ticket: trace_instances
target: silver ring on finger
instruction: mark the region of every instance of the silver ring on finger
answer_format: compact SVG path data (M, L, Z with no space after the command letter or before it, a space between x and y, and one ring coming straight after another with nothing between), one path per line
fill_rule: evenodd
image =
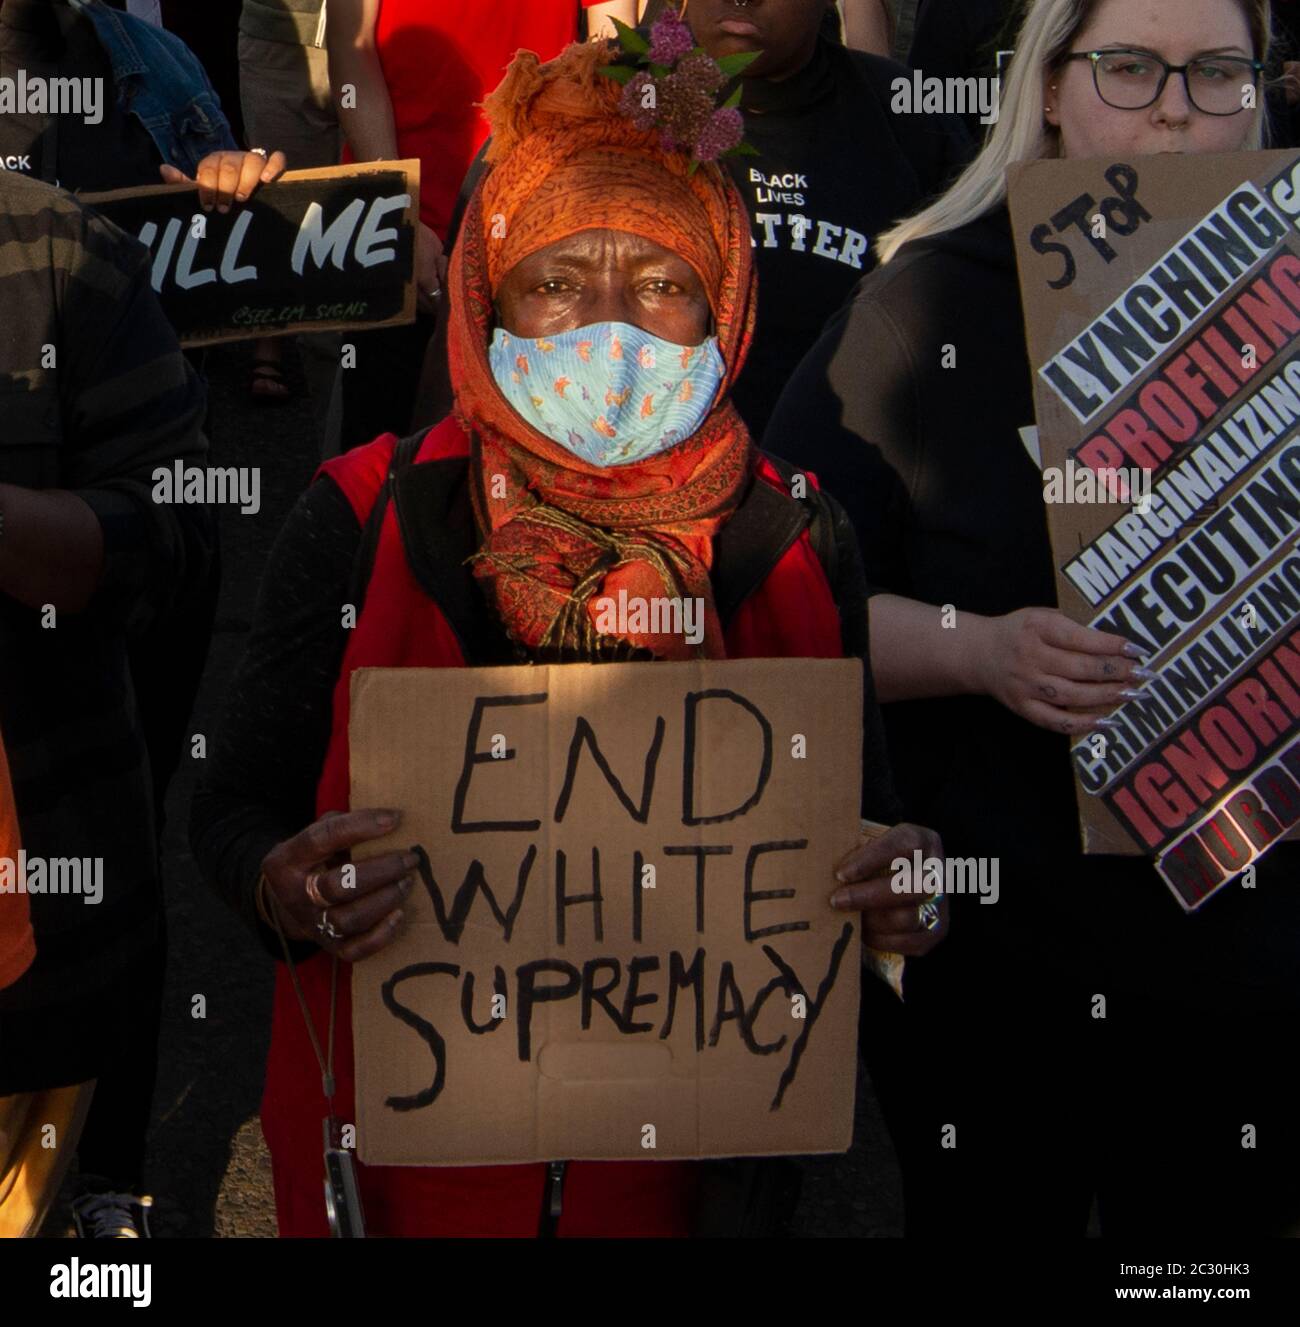
M264 160L268 158L268 150L262 147L256 147L249 149L251 153L261 156Z
M941 911L938 903L933 900L929 900L919 906L918 911L918 921L921 928L930 932L938 930L941 924Z
M343 933L337 930L329 920L327 910L322 908L319 921L316 928L323 937L330 940L338 940L343 938Z
M309 900L314 906L323 910L331 905L320 892L319 882L323 872L317 870L309 873L305 882L305 891Z

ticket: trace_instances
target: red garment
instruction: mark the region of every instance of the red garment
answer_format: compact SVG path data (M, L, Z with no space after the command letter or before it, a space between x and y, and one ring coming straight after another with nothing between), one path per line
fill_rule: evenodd
M532 1236L537 1231L546 1168L533 1164L490 1167L357 1167L368 1234L394 1236ZM350 673L363 666L465 666L457 640L437 605L421 591L409 568L392 506L385 517L362 613L349 641L334 694L331 738L318 787L317 814L349 808L348 731ZM279 967L262 1112L263 1129L272 1157L280 1235L326 1237L320 1121L325 1113L319 1071L285 966ZM681 1236L689 1233L695 1170L689 1162L575 1162L568 1167L558 1233L563 1236ZM831 589L805 530L762 585L737 611L726 633L727 657L842 657L840 620ZM321 467L339 485L364 523L387 471L396 440L388 435ZM355 1119L349 964L340 964L336 1041L337 1114L344 1122ZM328 1022L330 963L322 954L298 966L312 1018L323 1037ZM450 418L425 435L417 462L468 455L468 438L459 424ZM759 459L759 480L785 491L779 477L764 457Z
M16 982L31 965L35 958L35 941L30 921L28 896L24 893L0 893L0 990ZM0 740L0 860L7 859L16 879L20 848L19 829L3 742Z
M421 219L445 242L457 195L469 166L488 135L487 125L477 106L500 82L518 49L530 49L548 60L578 38L579 11L603 0L514 0L507 4L486 0L382 0L374 39L393 107L399 157L421 160ZM355 160L345 147L343 161Z

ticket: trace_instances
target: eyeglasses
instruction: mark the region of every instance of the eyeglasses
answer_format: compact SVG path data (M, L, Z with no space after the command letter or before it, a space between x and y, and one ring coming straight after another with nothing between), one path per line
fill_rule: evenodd
M1115 109L1140 110L1152 106L1160 99L1172 74L1182 75L1190 104L1203 113L1215 116L1232 116L1246 109L1244 88L1256 86L1265 67L1261 61L1229 56L1206 56L1177 67L1148 52L1109 49L1102 51L1075 52L1063 57L1062 64L1084 59L1091 62L1097 94L1103 102Z

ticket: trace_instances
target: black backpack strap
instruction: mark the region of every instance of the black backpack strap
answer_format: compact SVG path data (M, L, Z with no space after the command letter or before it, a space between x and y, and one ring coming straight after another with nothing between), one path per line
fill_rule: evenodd
M839 506L823 492L806 479L806 475L785 458L765 453L766 458L778 473L787 491L792 497L795 477L803 476L805 480L802 494L795 500L800 502L807 514L809 539L832 587L836 586L840 567L841 555L836 533L836 510Z
M902 808L893 785L885 736L870 660L869 590L857 534L846 512L836 499L807 482L801 500L809 516L808 532L812 547L824 568L840 618L844 656L863 659L863 691L864 745L862 811L866 818L892 824L902 819ZM766 454L788 490L800 470L782 458Z
M437 605L460 644L468 665L513 664L520 659L473 573L470 560L478 550L478 534L470 491L471 461L461 456L427 462L412 467L393 482L393 502L408 566L419 587Z
M847 655L866 658L869 652L868 611L869 591L857 534L844 508L828 494L819 493L819 501L822 514L819 532L813 535L813 545L821 559L841 614L843 643ZM824 542L826 551L817 545L819 536Z
M743 602L759 589L776 565L807 527L809 515L803 504L793 501L789 492L772 486L755 475L748 492L732 518L723 525L714 538L711 577L717 611L725 627Z
M805 531L825 573L844 624L843 640L846 654L861 655L865 650L865 629L856 624L865 616L865 587L862 580L856 537L839 503L805 479L795 497L795 481L803 472L782 458L765 454L781 482L777 488L756 477L741 507L715 537L713 575L716 606L725 626L741 603L758 589L785 553Z
M373 570L384 518L391 500L396 478L412 464L426 434L422 432L401 440L395 448L387 473L362 530L361 540L354 560L349 587L348 601L355 609L355 621L359 621Z

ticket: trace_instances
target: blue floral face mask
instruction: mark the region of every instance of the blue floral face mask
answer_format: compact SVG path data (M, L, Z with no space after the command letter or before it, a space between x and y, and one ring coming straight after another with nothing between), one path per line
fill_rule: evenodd
M516 412L529 424L585 462L604 468L631 464L666 450L692 435L710 412L726 368L715 336L696 347L678 346L628 324L608 321L543 338L520 338L497 328L488 353L495 382Z

